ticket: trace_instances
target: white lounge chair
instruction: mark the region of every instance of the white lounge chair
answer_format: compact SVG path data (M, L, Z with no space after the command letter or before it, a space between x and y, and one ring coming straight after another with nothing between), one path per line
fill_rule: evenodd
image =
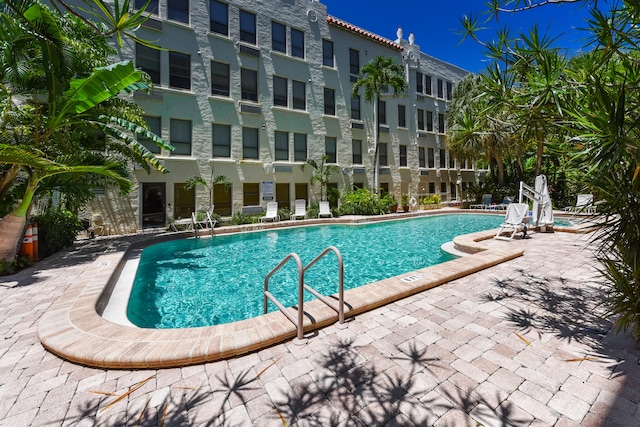
M296 200L295 201L295 210L293 214L292 213L290 218L293 220L300 219L306 219L306 201L303 199L298 199Z
M511 240L517 232L523 232L523 238L526 238L527 226L523 221L527 216L529 211L529 205L525 203L512 203L507 206L504 222L500 225L502 226L494 238L502 240ZM502 233L507 233L507 236L503 236Z
M319 209L318 218L325 217L333 217L328 201L320 201L319 204Z
M480 204L476 204L470 205L471 210L472 209L485 209L492 204L492 195L490 194L483 194Z
M280 218L278 214L278 203L276 202L268 202L267 205L266 213L264 216L260 217L260 222L270 221L275 222L280 220Z
M510 196L505 196L500 204L496 205L495 204L495 209L498 210L506 210L509 204L513 203L514 199L514 197Z
M569 212L578 213L587 213L591 214L596 212L596 208L593 204L593 194L578 194L577 197L575 206L566 207L565 211Z

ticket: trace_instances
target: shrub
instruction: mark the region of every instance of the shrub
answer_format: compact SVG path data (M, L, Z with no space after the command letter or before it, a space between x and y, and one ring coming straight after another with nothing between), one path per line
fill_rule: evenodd
M34 263L30 258L26 257L17 257L13 262L9 263L3 260L0 260L0 276L10 275L20 271L30 266L34 265Z
M65 210L49 209L43 213L34 217L33 221L38 223L38 234L39 258L45 258L73 244L78 232L84 229L81 221L74 213Z
M307 215L307 218L317 218L319 213L319 205L316 203L314 203L309 206L306 211Z
M278 210L278 214L280 218L280 220L288 220L290 219L291 211L287 208L281 208L279 209Z
M356 189L356 190L344 193L341 195L342 203L340 210L340 215L364 215L385 214L387 209L382 206L379 197L367 189Z
M243 214L239 212L236 212L228 223L230 225L238 225L255 223L259 222L259 219L260 215L253 215Z

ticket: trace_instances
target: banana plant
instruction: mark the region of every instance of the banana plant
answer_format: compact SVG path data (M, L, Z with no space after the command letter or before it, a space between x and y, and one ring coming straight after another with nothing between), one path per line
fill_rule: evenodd
M147 79L130 61L99 66L89 73L84 70L75 77L71 59L74 44L83 41L71 41L62 29L70 18L57 15L36 1L0 1L0 16L3 26L3 33L0 37L0 134L0 204L7 204L3 196L9 188L22 190L15 207L0 220L0 258L10 263L15 257L34 196L50 177L77 174L91 174L104 177L125 192L130 190L132 183L123 171L122 160L131 160L143 165L148 170L152 168L166 174L165 166L133 138L133 134L141 134L169 151L174 148L136 122L134 115L128 114L134 109L117 97L122 93L148 89ZM84 144L84 139L98 130L105 135L99 147ZM115 34L126 34L126 14L121 14ZM128 11L129 1L124 1L120 10ZM93 0L100 11L103 1ZM58 0L53 2L59 5L66 5ZM90 154L99 153L98 160ZM122 4L116 1L116 10Z

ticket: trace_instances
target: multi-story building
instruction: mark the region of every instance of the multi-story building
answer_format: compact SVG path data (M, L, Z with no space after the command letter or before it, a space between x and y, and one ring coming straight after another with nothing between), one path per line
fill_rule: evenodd
M373 186L375 130L373 106L362 97L350 96L361 66L377 56L394 57L404 68L409 89L401 98L384 93L379 102L380 146L379 186L399 198L404 193L415 195L440 194L444 200L455 199L476 177L472 164L450 157L445 141L445 109L455 83L468 73L464 70L422 53L410 34L406 40L398 27L396 40L389 40L327 14L326 6L315 0L275 0L266 2L251 0L152 0L148 8L152 15L136 35L163 48L155 50L129 40L119 54L149 74L155 86L151 93L136 93L133 98L145 110L145 118L152 130L176 148L173 152L161 150L155 145L142 141L170 169L170 174L150 173L138 168L132 172L137 183L129 198L111 196L109 192L97 198L94 207L121 232L165 224L170 217L186 217L196 208L209 205L209 190L201 186L186 191L183 183L196 174L209 181L212 176L225 175L231 183L231 189L214 188L215 212L226 217L248 206L264 205L268 200L276 200L280 207L290 207L295 199L304 198L311 203L319 199L319 188L310 185L312 168L305 165L308 158L320 162L325 155L338 172L331 177L331 185L342 191ZM147 1L136 0L134 5L141 7Z

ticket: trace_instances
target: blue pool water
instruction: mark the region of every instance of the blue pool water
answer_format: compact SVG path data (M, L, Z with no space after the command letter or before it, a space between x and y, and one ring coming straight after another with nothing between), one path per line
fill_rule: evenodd
M208 326L226 323L253 317L263 314L263 286L265 276L290 252L298 253L305 265L311 261L329 245L336 246L343 255L345 290L447 261L454 258L440 249L441 244L452 240L455 236L498 227L503 220L503 216L459 214L422 217L411 219L353 225L329 225L289 228L231 235L222 235L204 239L187 239L165 242L145 248L142 253L127 311L128 319L137 326L147 328L174 328ZM305 273L305 282L325 295L337 293L338 273L336 256L331 252ZM294 262L290 262L269 281L271 292L286 306L297 305L297 270ZM277 309L270 304L270 311Z

